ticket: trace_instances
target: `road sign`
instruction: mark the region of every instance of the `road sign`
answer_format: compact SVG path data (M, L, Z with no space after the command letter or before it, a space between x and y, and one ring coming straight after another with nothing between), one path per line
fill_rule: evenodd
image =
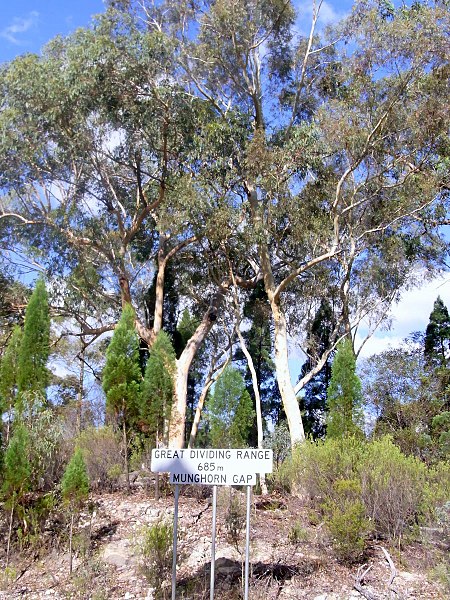
M168 472L172 474L199 476L208 475L217 475L227 477L231 477L239 475L253 475L257 473L272 473L273 451L268 449L153 449L151 459L151 471L156 472ZM230 485L227 483L221 483L220 477L211 479L210 485Z
M245 580L244 599L248 600L249 560L250 532L250 500L252 486L256 485L256 473L272 473L273 451L268 449L177 449L157 448L152 450L151 457L151 470L156 473L163 472L170 472L170 483L175 484L175 495L173 543L172 590L172 600L176 598L176 569L179 484L197 484L213 486L213 517L210 600L214 595L214 574L215 552L217 494L217 485L236 485L247 486L246 531Z
M248 485L252 486L256 485L256 474L232 474L220 472L210 473L188 473L170 473L170 484L186 484L209 485L213 486L220 485L232 486L241 485Z

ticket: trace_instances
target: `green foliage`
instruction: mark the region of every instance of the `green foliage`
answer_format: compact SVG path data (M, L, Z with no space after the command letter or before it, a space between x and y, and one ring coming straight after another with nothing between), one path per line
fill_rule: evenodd
M142 377L139 364L139 341L135 329L135 314L131 305L127 304L123 309L121 317L106 351L106 362L103 373L102 384L107 398L107 409L115 415L116 419L120 420L128 425L136 416L140 384Z
M368 533L372 533L379 538L399 541L419 523L433 518L435 508L448 492L448 469L443 465L438 470L428 467L416 458L404 455L388 436L368 443L357 437L347 436L343 438L331 438L321 442L307 442L295 453L291 469L294 483L300 485L309 498L312 507L321 512L338 554L345 560L352 561L359 557L363 551Z
M44 280L39 278L27 306L23 334L19 351L17 381L19 394L33 393L45 398L45 390L49 383L49 373L46 366L49 356L50 334L50 320L48 298Z
M184 348L191 337L194 333L199 323L198 319L192 316L186 307L183 312L180 320L177 325L175 335L177 339L179 348L184 350Z
M143 571L149 582L155 589L155 597L159 599L165 598L164 587L165 580L172 568L173 554L173 525L162 520L151 525L147 525L142 529L138 546L138 550L141 560L141 564Z
M424 343L424 353L427 363L436 367L447 365L447 359L450 346L450 316L447 308L439 296L434 303L433 309L430 315L428 324L426 329Z
M356 361L351 341L347 338L339 343L333 362L331 379L327 391L328 416L327 421L327 436L333 438L361 433L364 424L363 419L362 404L361 383L356 373Z
M63 499L65 502L73 507L79 507L88 496L89 490L89 481L86 466L81 449L77 448L67 466L61 481L61 491Z
M346 562L353 562L360 558L365 548L366 537L370 530L370 523L366 515L365 507L361 497L361 485L357 479L340 479L334 482L332 492L322 505L325 523L332 539L333 545L339 557Z
M443 560L434 566L430 573L431 579L437 582L442 586L446 593L450 593L450 565L448 559L447 561Z
M158 441L162 440L165 433L170 416L173 402L175 369L175 353L170 338L164 331L160 331L150 351L150 355L146 366L144 378L141 385L140 404L140 419L143 430Z
M308 540L308 532L300 521L296 520L290 529L288 535L288 542L294 545L297 545Z
M88 474L91 487L100 489L109 487L116 482L122 472L120 448L120 437L113 431L112 427L101 427L97 428L91 427L83 431L77 438L77 445L82 451Z
M21 550L25 548L33 548L35 549L45 547L48 543L51 547L53 540L46 536L45 528L57 506L56 491L52 491L35 497L25 506L18 506L16 511L22 525L17 530L18 541Z
M2 491L6 498L19 497L29 488L30 484L31 468L28 457L29 447L29 434L26 428L23 424L18 423L15 427L4 456L3 481Z
M314 439L325 437L326 425L327 392L331 377L331 369L332 355L330 355L321 370L305 386L300 400L300 404L306 436L312 435ZM321 303L308 328L307 339L307 354L308 358L302 366L300 378L304 376L317 365L324 352L328 351L332 342L332 333L336 326L336 319L330 303L327 299L322 299Z
M60 478L62 466L59 457L63 440L63 425L61 420L54 410L47 407L42 395L37 397L34 392L21 394L20 403L21 407L20 421L27 429L29 438L28 451L28 457L31 468L31 487L35 490L49 489Z
M269 432L265 437L265 446L273 450L274 463L276 468L280 467L291 454L291 447L289 431L286 421L281 421L274 426L273 431Z
M428 503L427 493L428 481L430 476L425 465L414 457L404 455L398 447L394 445L389 437L384 437L369 444L362 465L361 474L362 496L366 509L366 513L371 519L376 534L382 537L386 536L390 539L400 539L405 532L420 519L422 520L429 516L431 509Z
M248 445L248 437L252 427L255 416L250 395L246 389L244 380L240 372L235 368L228 366L215 384L214 393L209 396L206 404L210 431L211 446L216 447L239 447Z
M0 571L0 590L6 590L10 584L13 583L17 576L17 570L12 567L7 567Z
M14 405L17 396L18 380L18 361L19 353L22 337L22 330L20 326L16 325L13 329L11 336L0 362L0 412L2 413L11 409Z
M412 341L421 341L422 347L418 349L417 344L405 343L403 347L389 350L365 360L361 372L364 385L364 395L368 412L374 415L375 419L373 433L375 437L389 434L404 453L417 456L429 464L447 458L449 450L449 433L450 427L448 398L450 371L446 365L448 312L439 297L435 303L425 335L416 332L412 337Z
M241 496L235 492L231 487L230 490L224 490L224 496L226 496L225 507L225 526L228 540L238 552L241 552L240 544L242 540L242 536L245 525L246 518L245 509Z

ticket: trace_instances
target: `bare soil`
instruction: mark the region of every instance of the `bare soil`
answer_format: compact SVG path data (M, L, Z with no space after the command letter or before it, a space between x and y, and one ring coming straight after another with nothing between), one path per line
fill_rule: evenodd
M424 530L417 540L400 548L389 547L380 540L371 543L365 556L356 564L346 565L339 562L322 523L311 524L310 513L300 498L275 496L264 497L252 495L250 543L250 600L290 599L327 600L346 600L364 598L368 600L397 599L445 600L450 594L432 575L438 565L448 559L448 550L434 535ZM78 598L87 600L144 599L150 600L155 597L138 549L143 527L162 519L170 522L173 518L174 500L170 494L155 501L152 488L127 494L122 491L91 495L91 513L82 513L75 540L74 572L70 578L68 572L69 559L66 528L56 533L56 523L50 524L39 543L14 554L10 563L11 569L5 573L5 551L0 549L0 599ZM204 600L210 599L211 538L212 510L209 488L182 487L179 505L179 533L177 579L177 599ZM219 488L217 517L215 598L230 600L243 598L242 577L245 543L245 493L227 488ZM167 598L171 598L169 573L163 586Z

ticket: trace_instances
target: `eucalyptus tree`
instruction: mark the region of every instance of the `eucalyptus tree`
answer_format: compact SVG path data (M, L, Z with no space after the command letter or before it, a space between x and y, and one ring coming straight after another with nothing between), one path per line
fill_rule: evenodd
M418 258L433 262L436 238L430 239L427 253L421 252L428 232L426 225L447 212L445 188L441 187L446 173L443 148L447 127L445 94L448 12L442 3L405 6L387 15L376 2L358 2L349 17L331 32L319 37L316 28L321 2L314 7L310 34L298 36L293 4L288 0L221 0L184 3L168 0L156 12L147 7L148 27L169 32L179 42L178 60L184 75L186 88L207 101L216 116L216 125L202 130L203 164L192 169L193 180L208 194L214 178L215 194L241 207L241 255L263 280L274 323L274 357L278 382L293 444L305 439L296 393L322 368L337 341L353 332L360 319L371 314L376 325L407 281ZM339 306L337 323L325 353L294 388L291 382L288 354L289 298L305 296L318 305L329 288L335 291Z
M0 109L1 236L19 251L38 257L54 281L55 301L62 315L77 322L66 332L83 336L87 344L115 326L122 306L132 303L136 312L135 330L150 347L162 327L165 273L169 264L176 256L186 274L186 291L195 265L190 248L195 245L195 253L214 252L209 244L201 242L217 220L216 206L199 195L185 166L187 150L193 145L197 126L209 119L206 104L177 84L176 41L123 11L112 8L89 29L79 30L67 39L55 38L39 56L27 54L2 67L0 78L2 97ZM206 272L208 276L194 298L203 309L197 326L177 360L172 441L182 445L188 370L198 350L212 327L229 285L219 274ZM156 273L154 313L147 321L143 299ZM215 230L216 243L229 233L229 227Z
M139 1L114 4L92 30L81 30L67 40L56 39L40 58L30 55L12 62L1 73L0 147L3 235L14 235L21 247L39 253L55 275L67 274L74 264L91 263L96 273L95 297L106 304L105 318L81 323L85 334L98 335L115 324L120 303L134 302L138 334L151 345L161 327L165 270L176 255L180 261L183 289L204 308L199 324L177 361L171 440L182 444L186 407L187 374L193 359L213 326L230 287L227 262L231 257L237 284L249 288L263 278L274 326L274 364L293 444L305 438L296 393L322 368L335 344L368 314L375 325L406 282L417 259L426 259L431 266L439 257L432 225L446 218L446 134L448 129L445 100L448 11L443 4L417 4L387 14L373 1L357 3L350 16L332 32L318 36L316 28L320 3L315 5L309 34L301 35L291 0L201 0L192 4L171 0L156 3ZM336 299L338 319L327 349L312 370L293 387L288 358L288 328L308 304L317 307L330 290ZM153 326L147 324L138 303L156 271L157 277Z

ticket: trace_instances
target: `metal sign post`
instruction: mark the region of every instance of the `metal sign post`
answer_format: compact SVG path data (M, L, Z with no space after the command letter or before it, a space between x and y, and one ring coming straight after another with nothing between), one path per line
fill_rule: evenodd
M172 574L172 600L176 600L176 574L177 552L177 540L178 518L179 490L179 485L175 485L175 497L174 514L173 537L173 551Z
M215 574L215 554L216 532L217 503L217 486L213 486L213 496L212 507L213 511L212 520L212 532L211 555L211 561L210 584L210 600L213 600L214 596Z
M213 486L213 511L211 559L210 600L214 598L215 560L217 504L217 485L236 485L247 486L245 567L244 600L248 600L249 578L250 530L251 488L256 484L256 473L272 473L273 457L273 451L266 449L168 449L158 448L152 450L151 463L151 471L156 473L163 472L170 472L170 483L175 484L175 507L174 511L172 585L172 600L175 600L176 584L177 541L178 518L179 484L197 484Z
M247 491L246 514L246 538L245 561L245 579L244 596L244 600L248 600L249 584L249 565L250 543L250 521L251 499L251 486L247 486Z

